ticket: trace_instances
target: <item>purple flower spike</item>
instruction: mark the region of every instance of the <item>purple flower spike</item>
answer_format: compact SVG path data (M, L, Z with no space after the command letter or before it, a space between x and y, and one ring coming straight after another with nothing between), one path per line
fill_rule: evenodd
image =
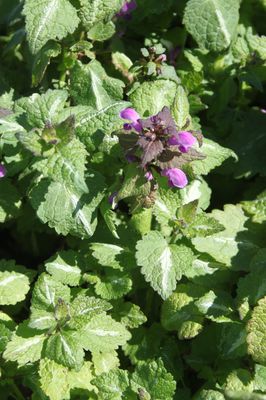
M130 19L131 17L130 13L131 14L137 7L137 4L135 0L129 0L131 1L126 1L120 10L116 15L118 17L122 17L126 19Z
M6 167L5 169L4 165L0 164L0 178L3 178L6 174Z
M153 174L149 171L144 174L146 175L144 175L147 180L150 181L154 179Z
M124 125L124 129L127 130L135 129L138 132L140 132L142 128L141 124L138 122L140 118L139 114L132 108L126 108L120 112L120 117L124 119L128 120L132 123L125 123Z
M161 173L162 176L166 176L168 178L168 182L169 186L173 187L184 188L188 183L187 177L183 171L177 168L166 168L168 169L164 169Z

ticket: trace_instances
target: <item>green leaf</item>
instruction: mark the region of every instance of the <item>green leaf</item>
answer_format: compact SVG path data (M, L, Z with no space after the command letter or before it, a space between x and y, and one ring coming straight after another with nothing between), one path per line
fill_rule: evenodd
M265 36L253 35L251 32L251 28L249 32L249 29L247 35L247 40L251 50L256 52L262 60L266 60L266 38Z
M213 217L226 228L223 231L204 238L198 237L194 238L192 241L198 251L207 253L213 257L217 261L226 264L227 266L234 265L239 266L243 269L243 262L246 264L248 260L256 250L256 246L245 237L245 231L248 229L244 226L247 219L239 205L225 205L224 211L217 210L213 210L210 216Z
M193 37L201 48L211 50L218 52L227 48L230 44L236 32L239 16L239 0L189 0L186 6L183 21L188 31Z
M61 52L61 47L59 43L57 43L50 41L43 46L35 56L32 68L32 82L33 86L37 86L42 80L46 71L46 70L50 63L51 58L54 58L58 56Z
M138 327L143 324L147 321L147 319L143 312L141 311L140 307L135 304L129 302L117 301L114 305L113 312L113 316L117 319L123 324L127 327L132 329Z
M58 363L70 368L80 369L83 363L84 352L81 346L80 340L79 340L74 331L67 331L61 330L61 332L53 334L48 339L44 351L44 356Z
M221 392L214 390L209 390L203 389L195 395L193 400L225 400L225 398Z
M101 21L106 23L111 20L114 15L120 10L123 4L123 0L101 0L100 4L97 0L80 0L81 7L80 12L80 17L84 27L87 30L91 29L94 26Z
M224 227L214 218L210 217L207 215L203 213L196 215L193 220L184 230L184 234L190 238L197 237L206 237L215 234L224 230Z
M53 90L49 89L46 93L42 94L42 95L35 93L29 97L20 98L15 105L15 109L19 112L24 114L29 127L32 128L44 128L47 121L56 122L56 118L58 113L63 110L65 104L68 97L68 92L65 90Z
M68 0L47 0L44 2L40 0L37 1L33 0L26 0L23 11L26 18L26 25L27 37L32 54L36 54L50 39L56 39L61 40L70 33L73 33L79 24L79 20L76 9L71 4Z
M2 353L5 349L7 344L10 340L12 335L12 331L5 325L5 323L1 321L0 324L0 352Z
M85 324L90 319L95 316L111 309L112 308L111 304L104 300L94 297L90 297L80 294L75 298L71 304L71 315L72 319L69 324L74 330L77 321Z
M229 319L227 316L231 314L233 310L232 307L232 300L230 296L227 292L223 291L219 292L219 291L215 292L212 290L210 290L197 300L195 303L196 306L200 312L205 315L205 317L211 320L219 323L220 322L228 321Z
M236 178L245 177L252 177L259 173L263 176L266 176L265 155L264 150L266 143L266 116L259 110L252 110L242 113L238 121L235 122L233 126L232 133L228 138L226 145L234 150L238 157L238 162L232 166L232 172ZM245 137L243 134L245 131Z
M195 337L203 329L203 318L201 313L194 303L194 300L199 299L204 294L205 290L201 287L190 284L186 285L182 284L177 286L176 291L163 303L161 319L162 326L167 330L172 331L177 331L179 339L189 339Z
M151 230L152 216L152 212L151 208L144 208L134 213L131 218L130 223L134 230L141 234L141 235L145 235L147 233Z
M130 58L125 54L118 51L112 53L112 62L117 70L126 78L130 81L133 77L131 73L129 71L133 64Z
M173 104L171 108L172 113L175 121L179 129L183 129L184 125L185 127L190 120L189 108L190 109L188 98L186 93L182 86L178 86Z
M255 200L247 201L245 201L241 203L243 208L248 214L252 215L252 220L256 223L262 223L266 221L266 191L262 191L264 192L260 193Z
M13 109L13 105L14 101L13 102L14 93L14 89L10 89L10 91L7 91L0 96L0 108L9 109Z
M121 129L123 124L123 121L120 116L120 111L124 109L129 106L129 103L124 101L116 101L102 109L98 110L88 106L82 106L70 107L64 110L59 116L61 121L65 120L65 119L71 115L74 115L76 123L75 125L76 131L77 136L87 145L89 149L95 150L96 149L94 141L92 137L93 134L98 131L104 132L105 135L109 135L116 130ZM102 142L103 134L99 136Z
M120 346L125 344L129 340L131 336L130 334L123 325L113 320L111 317L104 314L100 314L93 317L86 325L81 328L79 332L80 336L80 342L85 349L85 350L89 350L93 353L94 352L108 352L116 349Z
M111 205L108 202L106 198L102 201L102 202L100 206L100 211L103 218L108 228L112 234L116 239L120 239L119 238L117 231L117 227L119 224L119 220L117 217L116 213L111 209Z
M25 334L24 336L20 336L15 333L7 344L6 349L3 355L4 359L8 361L16 362L20 365L25 365L29 363L33 363L41 358L41 354L44 342L46 340L46 336L42 334L43 335L36 335L36 332L32 330L30 335L27 329L26 333L24 330L19 334Z
M129 274L123 272L117 271L106 271L106 275L99 278L98 277L98 281L95 286L95 290L97 294L103 298L108 300L120 298L129 293L132 287L132 281Z
M176 384L172 376L165 368L162 360L160 359L157 361L152 361L148 363L144 363L137 366L135 371L132 375L131 382L131 386L135 393L140 393L142 389L143 396L145 393L149 394L151 399L156 400L172 400L176 389Z
M131 399L133 400L130 394L129 387L129 383L128 372L120 369L115 369L107 373L104 373L99 376L93 380L93 384L99 389L98 396L98 400L114 400Z
M121 257L119 258L124 252L124 249L121 247L113 244L103 243L93 243L90 245L90 249L91 247L93 257L97 259L98 263L103 266L111 268L116 269L122 270L123 269L121 265L120 266L121 261Z
M252 356L253 360L263 365L266 364L266 318L265 320L266 312L266 296L259 301L257 306L254 309L252 313L251 318L248 322L247 327L248 334L247 338L248 348L248 353Z
M138 168L136 164L130 164L125 168L124 175L124 180L118 193L115 199L117 202L124 199L132 197L136 197L140 196L141 198L150 195L151 185L144 176L143 172Z
M62 400L70 398L69 393L70 390L68 380L68 369L62 365L58 364L52 360L44 358L40 362L39 370L40 380L40 384L41 388L46 395L52 400Z
M246 394L251 393L253 392L254 386L254 385L251 373L247 370L239 368L230 372L226 378L226 380L224 384L223 383L223 388L227 394L227 392L233 392L240 393L242 392Z
M44 273L39 276L38 280L35 285L32 296L31 308L36 310L53 311L57 304L59 299L63 300L67 303L71 302L70 301L70 289L66 286L61 283L54 280L50 275Z
M156 81L150 82L148 81L143 83L139 86L130 94L129 98L134 108L138 111L141 116L145 116L157 114L165 106L171 107L174 101L176 94L177 86L175 82L168 80L163 80L161 79Z
M111 104L115 101L123 99L123 91L124 83L117 79L109 77L101 65L97 60L94 60L85 65L78 61L71 71L70 78L70 93L76 104L81 104L90 106L98 110L100 110Z
M13 305L25 299L26 295L30 289L30 285L29 278L25 275L21 273L4 271L5 272L0 272L0 304L3 305L9 305L9 304Z
M236 161L237 157L233 151L229 149L223 147L209 139L204 139L203 144L200 150L206 157L205 159L201 160L192 161L191 164L193 170L195 174L203 175L207 175L211 170L221 165L227 158L233 157Z
M57 145L54 154L45 159L35 163L34 167L41 172L43 177L47 177L55 181L60 182L70 188L73 187L85 192L88 190L85 181L85 174L86 168L85 168L87 153L85 147L78 139L74 138L67 144L62 143Z
M16 137L23 146L35 156L41 156L43 153L44 148L44 144L40 135L34 130L31 130L27 132L28 131L17 132Z
M167 231L172 230L170 223L177 219L177 211L181 204L181 200L178 193L170 190L160 188L157 193L156 198L154 203L153 212L156 219L160 224Z
M181 279L187 268L190 268L194 257L193 252L188 247L181 245L168 244L160 232L151 231L141 240L137 242L137 248L136 257L138 265L142 267L141 271L145 277L146 281L151 283L151 286L160 294L163 299L169 297L176 287L176 281Z
M0 223L3 223L7 221L12 218L16 218L19 214L21 205L21 197L18 191L14 185L13 185L9 179L5 178L0 181L0 191L1 195L0 200Z
M255 367L254 386L255 386L254 389L257 390L264 392L266 391L266 367L258 364L256 364Z
M93 352L92 356L92 360L94 365L95 374L98 375L102 375L100 374L106 373L118 367L120 363L117 352L115 350L108 352Z
M266 275L265 264L257 265L253 260L256 259L256 255L252 260L250 265L251 272L244 277L240 278L238 282L237 297L237 301L240 313L243 318L246 315L250 307L256 305L257 301L266 295ZM261 255L265 259L265 250L261 249L257 254L258 256Z
M49 359L45 358L40 361L39 371L41 390L48 396L50 400L60 400L71 399L70 390L74 388L84 389L89 391L94 389L94 387L91 383L92 378L91 363L89 362L85 362L81 369L77 372L69 369Z
M52 330L56 327L57 323L57 321L55 318L55 314L51 312L48 312L44 310L38 309L33 308L31 314L29 323L29 327L34 329L41 330L47 330L51 329Z
M221 358L225 360L234 360L238 358L246 356L247 350L247 345L246 340L247 336L246 327L244 323L236 322L229 322L221 324L221 330L220 339L218 347L221 355Z
M84 261L81 256L74 251L71 250L67 251L62 251L50 258L45 264L46 269L48 273L52 275L54 279L64 284L72 286L78 286L80 282L81 276L81 268L78 266L84 264Z
M97 215L96 210L101 201L104 196L103 189L104 189L102 177L98 174L92 172L88 177L86 181L87 186L92 190L88 193L84 193L80 188L70 187L66 186L63 182L51 182L47 179L41 180L33 189L30 195L32 204L36 211L38 216L43 223L47 223L50 227L55 229L58 234L66 235L69 233L81 237L90 237L94 233L97 223Z
M0 128L1 140L0 145L1 143L1 147L3 147L3 143L7 142L14 146L15 146L17 142L15 139L16 139L15 134L24 131L24 129L17 121L18 115L13 113L4 117L0 117Z
M116 28L115 24L111 21L106 22L100 21L90 29L87 33L88 40L89 39L90 39L94 41L104 41L108 39L114 35L116 30Z

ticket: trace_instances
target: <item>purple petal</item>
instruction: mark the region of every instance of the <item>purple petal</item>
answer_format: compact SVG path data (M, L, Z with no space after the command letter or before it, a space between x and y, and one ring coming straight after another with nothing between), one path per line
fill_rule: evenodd
M266 114L266 109L261 109L261 112L265 114Z
M137 4L135 0L130 0L132 1L126 1L125 3L120 10L116 15L119 17L124 17L128 16L131 12L135 10L137 6Z
M132 108L126 108L120 112L120 117L127 120L134 122L137 122L140 118L139 114Z
M133 124L127 123L126 122L123 126L124 130L132 130L133 128Z
M142 127L140 123L137 121L138 122L133 122L132 125L133 127L137 132L141 132L142 131Z
M113 206L114 200L118 193L116 192L112 193L108 198L108 203Z
M179 145L178 137L176 135L172 135L169 139L168 141L168 145L173 146Z
M159 62L165 62L167 60L167 56L165 54L161 54L157 59L156 61Z
M5 166L0 164L0 178L3 178L6 174L6 170Z
M196 139L190 132L186 131L179 131L178 134L179 143L187 146L191 146L195 144L196 140Z
M169 169L164 169L161 173L162 176L166 176L168 178L168 182L169 186L173 187L184 188L188 183L187 177L183 171L177 168L167 168Z
M144 175L147 180L150 181L154 179L153 174L149 171L144 174L146 175Z

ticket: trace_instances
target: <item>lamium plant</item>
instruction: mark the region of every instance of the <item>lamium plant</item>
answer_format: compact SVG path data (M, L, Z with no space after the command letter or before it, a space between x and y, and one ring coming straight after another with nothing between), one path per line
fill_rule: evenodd
M266 170L265 165L266 123L264 91L266 80L265 0L133 0L0 0L0 308L0 400L266 400L266 257L265 238L266 216Z

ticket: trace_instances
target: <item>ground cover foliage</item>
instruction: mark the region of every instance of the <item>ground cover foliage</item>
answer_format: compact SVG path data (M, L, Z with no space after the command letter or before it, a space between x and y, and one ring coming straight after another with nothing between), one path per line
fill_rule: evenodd
M266 205L265 176L266 116L264 91L266 76L265 0L44 0L0 0L0 299L0 400L98 400L266 400Z

